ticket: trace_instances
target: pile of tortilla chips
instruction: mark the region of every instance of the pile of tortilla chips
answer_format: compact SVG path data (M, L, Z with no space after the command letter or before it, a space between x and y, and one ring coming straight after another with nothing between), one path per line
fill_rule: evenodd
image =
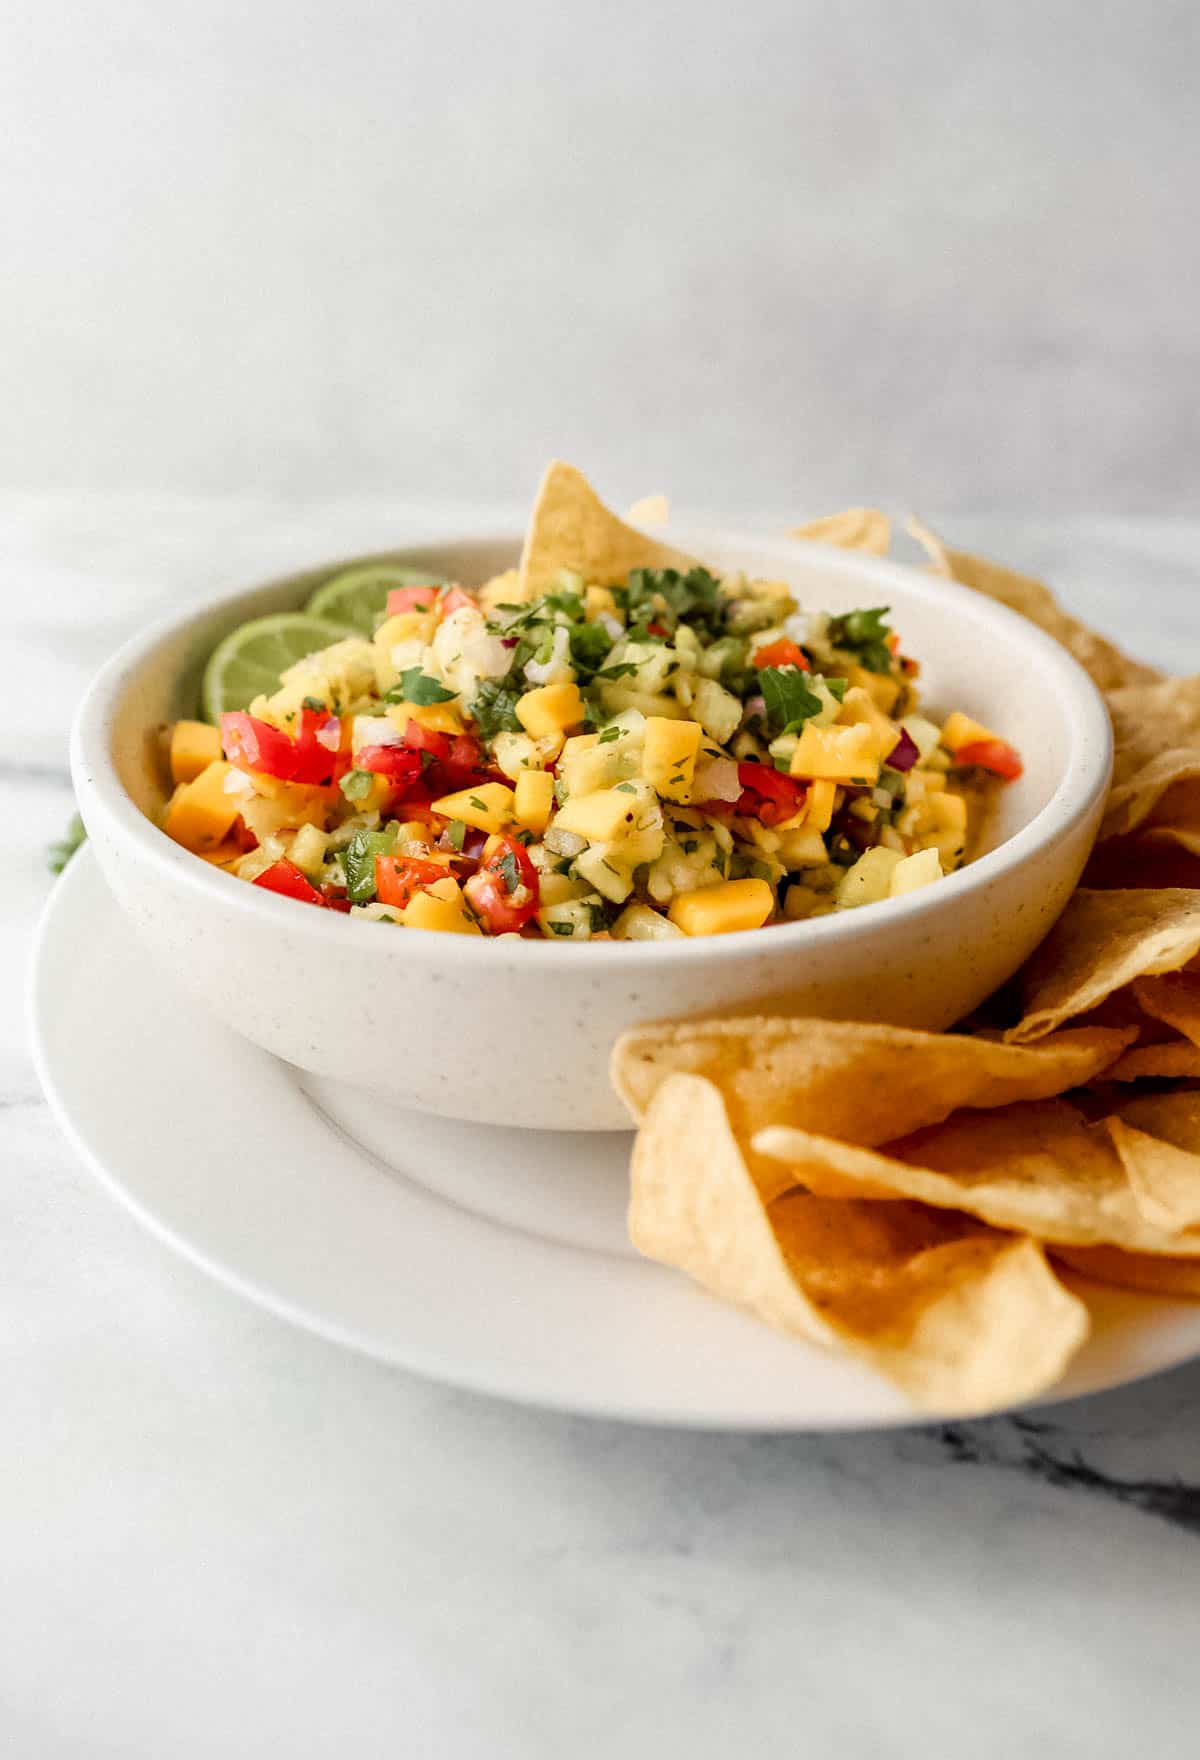
M1044 584L948 546L914 522L935 570L1026 615L1073 653L1106 695L1117 749L1111 799L1084 885L1016 982L1006 1032L930 1034L878 1026L766 1018L654 1025L624 1035L613 1052L613 1080L640 1125L632 1160L631 1237L640 1250L780 1329L866 1359L927 1411L974 1414L1031 1399L1054 1384L1089 1333L1089 1310L1063 1267L1094 1280L1161 1295L1200 1297L1200 678L1171 678L1131 658L1064 612ZM885 515L859 507L794 533L883 554L891 536Z

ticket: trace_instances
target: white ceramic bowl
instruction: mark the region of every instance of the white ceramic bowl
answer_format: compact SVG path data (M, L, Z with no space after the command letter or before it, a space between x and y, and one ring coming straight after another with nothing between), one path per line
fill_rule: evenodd
M102 669L79 710L72 736L72 770L80 808L108 882L153 955L230 1026L285 1060L440 1116L553 1129L615 1129L629 1123L607 1080L609 1049L622 1029L648 1019L752 1012L806 1014L940 1028L963 1016L1016 970L1053 924L1079 879L1099 821L1111 769L1111 738L1106 708L1088 677L1061 648L1015 614L962 587L895 564L804 542L681 530L670 539L715 567L786 580L810 609L885 605L922 668L922 697L936 715L958 706L1013 741L1025 759L1025 775L1002 792L984 853L962 871L906 898L809 922L713 938L658 944L493 941L385 927L298 906L222 873L170 842L150 819L163 799L155 729L195 707L200 670L215 641L242 619L297 605L334 566L232 593L174 616L134 639ZM460 538L395 555L475 583L515 561L520 539L507 535Z

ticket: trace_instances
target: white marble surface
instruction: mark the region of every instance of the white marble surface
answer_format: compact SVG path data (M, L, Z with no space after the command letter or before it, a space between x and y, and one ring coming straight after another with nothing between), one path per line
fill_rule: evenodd
M210 1760L210 1756L448 1760L558 1760L563 1754L705 1760L732 1753L889 1757L1190 1756L1200 1707L1200 1365L1038 1416L866 1437L758 1438L677 1434L538 1414L439 1389L348 1355L268 1318L169 1254L102 1194L60 1137L37 1091L24 1037L19 990L26 939L49 884L41 852L71 811L63 748L70 712L88 672L146 613L182 592L407 535L418 521L388 507L17 498L0 498L0 587L5 625L0 804L9 831L0 967L0 1752L9 1760ZM1200 667L1200 525L1168 522L1047 524L956 520L954 536L991 541L1015 562L1048 569L1067 596L1153 659Z

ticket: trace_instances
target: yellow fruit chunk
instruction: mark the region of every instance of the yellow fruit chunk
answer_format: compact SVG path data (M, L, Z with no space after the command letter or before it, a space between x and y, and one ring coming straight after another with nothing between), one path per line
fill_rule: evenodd
M432 811L448 818L458 820L472 827L491 833L498 833L512 824L514 815L514 797L513 790L499 783L485 783L440 798L432 803Z
M216 867L234 869L244 859L246 852L236 838L227 838L211 849L198 852L202 860Z
M688 936L702 936L761 927L769 920L774 908L774 895L768 883L760 878L747 878L723 883L678 895L669 906L668 918Z
M938 851L932 847L900 860L893 868L890 877L889 896L895 898L923 887L943 877Z
M455 703L449 702L428 705L398 704L390 705L386 711L387 717L402 734L409 723L415 721L424 729L454 735L462 732L464 728L463 716Z
M300 827L288 851L288 856L310 880L317 880L322 872L328 839L324 832L310 823Z
M836 796L836 785L833 781L814 780L808 792L803 811L804 822L820 833L829 829L835 808Z
M696 761L704 731L699 722L650 716L646 718L641 769L644 779L652 785L660 796L683 803L690 799Z
M791 775L847 783L874 785L878 780L880 765L877 737L871 728L862 724L845 727L816 727L806 723L796 745L791 764Z
M635 785L626 784L571 798L559 811L556 822L558 828L586 838L590 842L612 842L629 835L635 828L641 804Z
M169 760L172 779L176 784L190 783L211 763L223 758L219 729L209 724L190 720L182 720L175 723L171 731Z
M481 933L479 926L466 910L461 888L453 877L447 877L415 893L409 904L400 914L401 921L407 927L445 932L477 935Z
M492 615L501 604L518 604L522 599L519 569L510 569L492 578L479 587L475 596L481 610L487 615Z
M221 759L209 764L193 781L178 788L169 802L163 822L163 829L173 840L196 853L209 851L222 842L238 816L244 796L226 791L226 779L235 774L231 765Z
M526 732L535 738L567 729L580 723L584 719L585 709L577 684L571 681L542 686L525 693L515 704L515 714Z
M585 592L585 616L590 621L595 621L602 615L617 616L617 609L614 597L608 588L589 584Z
M947 718L941 731L941 744L952 753L956 753L963 747L977 742L996 740L999 736L978 722L958 711L954 711Z
M554 807L554 779L547 771L527 770L517 776L514 791L514 809L516 820L523 828L538 834L542 833L549 823Z

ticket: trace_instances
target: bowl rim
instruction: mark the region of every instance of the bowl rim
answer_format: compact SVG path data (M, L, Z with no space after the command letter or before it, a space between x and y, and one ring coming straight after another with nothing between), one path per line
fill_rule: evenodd
M703 556L705 544L731 550L799 552L839 575L889 585L986 626L994 623L1031 649L1058 678L1069 738L1067 760L1053 794L1031 820L999 845L934 885L857 910L771 926L769 947L780 955L819 943L835 943L887 926L902 932L990 885L1084 821L1109 789L1113 748L1111 723L1101 691L1072 655L1047 633L1009 608L959 583L906 564L805 539L683 524L670 527L670 540ZM100 813L130 852L160 870L169 885L183 885L218 909L265 914L266 922L346 947L345 935L362 935L365 926L344 912L297 912L292 901L237 880L174 843L133 801L118 776L111 749L115 715L127 684L156 647L189 625L255 593L321 579L360 561L424 554L443 548L519 544L520 529L465 525L453 531L322 565L313 565L190 600L129 638L96 673L76 711L70 734L70 765L78 806L86 826L89 811ZM379 938L381 957L404 959L433 955L486 973L542 960L562 973L564 957L593 973L707 960L721 964L764 951L759 931L661 941L557 942L450 935L420 928L401 937Z

